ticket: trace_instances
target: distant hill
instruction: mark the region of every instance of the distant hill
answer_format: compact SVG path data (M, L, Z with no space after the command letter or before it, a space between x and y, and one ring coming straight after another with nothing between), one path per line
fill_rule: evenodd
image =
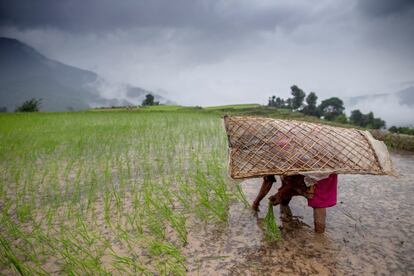
M0 107L6 107L8 111L12 111L23 102L31 98L42 98L41 110L48 111L56 111L79 110L97 106L128 105L135 105L141 103L145 95L150 92L143 89L125 84L121 86L123 94L116 98L104 97L102 91L102 84L106 82L93 72L66 65L57 61L48 58L44 56L31 47L17 40L8 38L0 38ZM152 93L156 99L162 102L169 102L169 101L157 95Z
M368 95L346 98L344 101L346 108L349 113L352 110L359 109L363 112L373 111L375 115L380 117L386 121L388 127L393 125L402 126L414 126L414 87L409 87L395 93L388 93Z

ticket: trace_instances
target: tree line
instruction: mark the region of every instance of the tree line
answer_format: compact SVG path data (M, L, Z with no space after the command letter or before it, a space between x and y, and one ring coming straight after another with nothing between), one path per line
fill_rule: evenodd
M412 127L401 127L391 126L388 130L393 133L402 134L410 135L414 135L414 128Z
M304 91L294 84L291 88L291 98L284 99L279 97L273 96L269 98L268 106L278 108L282 108L300 112L306 115L313 116L331 121L335 121L341 123L349 123L357 126L375 129L385 128L386 125L384 120L375 117L373 111L365 114L358 110L359 109L351 111L351 115L347 117L344 112L345 109L343 101L337 97L332 97L324 100L318 105L317 103L318 97L315 92L310 92L307 96ZM39 111L42 99L33 98L23 102L20 106L16 107L15 112L37 112ZM393 133L414 135L414 127L401 127L391 126L388 130ZM147 106L158 105L160 104L152 94L146 94L141 106ZM7 108L0 106L0 113L7 112Z
M278 108L283 108L300 112L306 115L313 116L331 121L335 121L341 123L350 123L362 127L377 129L385 128L385 121L380 118L376 118L372 112L364 114L359 110L353 110L348 118L344 112L345 110L343 101L337 97L332 97L324 100L318 105L317 103L318 97L315 92L310 92L308 95L296 85L290 87L292 97L285 99L274 96L269 97L268 106Z
M20 105L16 107L14 111L17 112L39 112L42 100L43 99L32 98L30 99L25 101ZM145 98L142 102L142 106L147 106L158 105L161 104L157 101L155 101L155 97L151 94L147 94L146 93ZM0 106L0 113L8 112L7 107L3 106Z

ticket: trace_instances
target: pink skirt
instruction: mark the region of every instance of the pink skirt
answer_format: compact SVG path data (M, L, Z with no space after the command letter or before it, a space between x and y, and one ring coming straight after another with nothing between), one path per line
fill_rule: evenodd
M319 181L315 184L314 196L308 200L308 206L315 208L324 208L331 207L336 205L337 199L337 174L332 174L327 178L323 179Z

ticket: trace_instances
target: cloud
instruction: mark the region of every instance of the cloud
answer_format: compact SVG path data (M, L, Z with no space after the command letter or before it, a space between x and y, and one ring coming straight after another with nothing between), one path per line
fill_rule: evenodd
M71 65L94 71L112 83L129 83L152 91L163 90L168 91L168 97L181 104L202 105L255 102L264 103L270 95L289 97L289 87L295 83L307 92L315 91L321 99L331 96L341 97L397 91L399 83L408 82L414 80L414 9L410 1L397 1L281 0L179 0L175 1L163 0L122 1L96 0L85 1L75 0L58 1L48 0L26 1L0 1L0 34L17 38L33 46L47 56ZM117 96L120 90L116 88L104 89L106 97Z
M315 7L314 1L263 1L209 0L185 0L169 1L155 0L147 1L125 0L121 1L99 0L82 1L78 0L57 1L51 0L39 0L35 1L0 1L1 14L0 25L11 25L25 29L52 27L71 32L88 32L111 31L140 27L173 28L193 28L201 30L215 30L220 32L233 31L245 31L251 29L271 29L278 25L285 26L292 26L300 24L310 18Z
M371 97L360 101L356 104L347 108L348 116L352 110L358 109L364 113L373 112L375 116L380 118L386 121L387 127L396 126L414 126L414 109L412 105L406 105L400 102L401 99L395 95L388 95L380 97Z
M406 12L414 7L414 2L410 0L395 0L391 1L387 0L366 0L358 2L358 8L366 14L370 16L377 17L386 17L392 15Z

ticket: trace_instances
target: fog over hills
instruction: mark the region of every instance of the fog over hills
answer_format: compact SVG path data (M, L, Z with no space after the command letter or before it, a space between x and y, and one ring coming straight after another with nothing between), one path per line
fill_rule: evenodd
M44 56L31 47L17 40L4 37L0 39L0 107L6 107L8 111L12 111L23 102L31 98L42 98L41 110L52 111L79 110L97 106L126 105L133 105L140 104L145 95L150 92L144 89L126 84L121 84L111 83L101 78L93 72L70 66L48 58ZM169 101L155 94L157 100L164 102ZM112 93L105 93L110 89ZM113 91L117 92L115 98Z
M48 111L80 110L98 106L135 105L140 104L146 94L151 92L141 88L124 83L109 82L93 72L64 64L48 58L29 46L17 40L3 37L0 41L0 107L6 107L8 111L12 111L24 101L33 98L42 98L41 110ZM414 86L407 88L395 93L367 95L344 98L347 114L356 108L365 113L373 111L376 117L380 117L386 121L388 127L393 125L402 126L414 126ZM152 93L159 102L166 103L172 102L156 94Z
M370 95L366 95L346 98L344 102L348 113L349 113L353 110L358 109L365 113L372 111L376 116L380 117L386 121L388 127L393 125L400 126L414 126L414 87L412 86L395 93L386 93Z

